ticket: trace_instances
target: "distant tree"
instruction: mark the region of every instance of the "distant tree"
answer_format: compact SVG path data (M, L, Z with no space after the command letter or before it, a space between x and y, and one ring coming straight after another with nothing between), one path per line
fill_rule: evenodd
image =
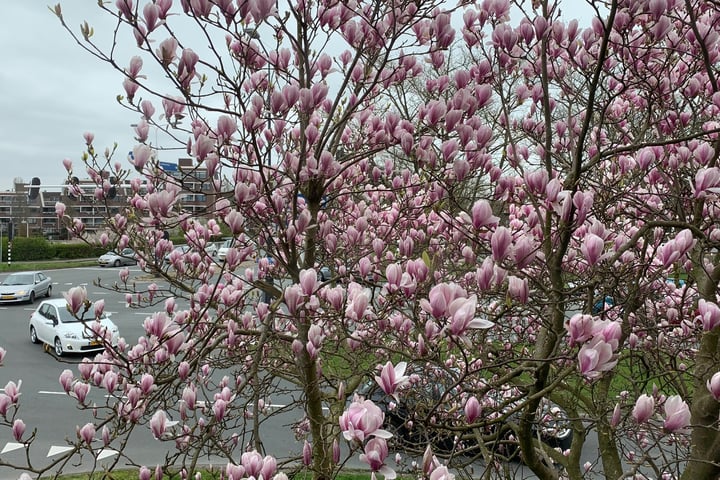
M129 340L61 376L63 387L94 415L63 460L85 449L98 434L106 445L122 446L135 427L147 426L169 446L162 466L196 471L201 454L225 458L227 477L264 478L306 470L318 479L333 478L351 456L361 458L374 474L394 475L389 451L424 454L417 473L433 479L509 471L508 458L520 458L538 478L717 478L720 474L720 326L718 249L720 93L718 74L720 6L703 0L586 1L593 19L563 21L562 8L572 2L490 0L453 6L440 1L331 0L278 3L268 0L118 2L99 6L118 21L106 46L86 22L77 34L66 25L60 6L53 9L78 44L125 75L120 103L140 115L130 168L96 151L89 133L83 164L97 181L96 198L102 199L111 188L101 171L130 182L135 191L124 211L107 220L113 234L102 238L114 248L130 245L139 252L140 266L163 276L167 290L153 284L139 292L125 269L119 275L129 303L157 304L160 310L145 320L146 336ZM182 175L213 177L212 210L201 220L180 211L178 194L185 179L162 171L147 140L150 127L163 129L183 146L198 167ZM277 413L269 405L280 395L294 399L288 407L305 415L293 428L300 441L296 452L264 452L263 424ZM0 396L2 423L30 448L34 439L19 428L19 401L12 384ZM235 243L221 262L205 253L205 245L222 227L230 230ZM190 250L162 261L174 246L161 232L181 227ZM124 32L132 32L139 54L129 59L115 57ZM69 296L78 314L93 315L92 302L75 289ZM90 386L107 390L106 405L87 405L82 394ZM76 237L84 238L83 225L58 206L58 214ZM390 401L352 396L374 381ZM552 445L552 428L573 430L571 445ZM464 61L447 63L451 46ZM392 426L391 416L403 413L405 424ZM597 455L582 448L597 437Z

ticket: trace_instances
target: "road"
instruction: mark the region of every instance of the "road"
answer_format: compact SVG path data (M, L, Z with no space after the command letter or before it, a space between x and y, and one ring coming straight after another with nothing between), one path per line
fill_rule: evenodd
M77 372L77 365L84 357L70 356L59 359L38 345L30 344L28 332L28 321L31 314L41 301L37 300L34 304L14 304L0 305L0 344L7 352L4 364L0 369L0 391L11 381L17 383L22 379L21 416L29 431L37 427L37 435L31 451L31 459L39 464L45 464L62 450L67 443L66 438L74 439L76 428L90 421L89 413L78 409L74 400L68 397L59 385L59 377L64 368ZM53 297L59 297L73 286L86 286L90 300L105 299L106 310L119 328L121 334L131 344L144 332L142 324L146 317L158 307L139 310L127 308L124 294L94 286L92 281L100 280L102 284L110 286L117 281L119 269L113 268L88 267L47 271L53 282ZM139 463L154 467L163 457L168 445L154 439L149 430L134 434L132 444L125 452ZM287 417L271 422L276 427L264 434L265 444L269 451L287 452L301 449L302 445L288 442L286 425L298 418ZM6 428L0 432L0 458L6 461L21 461L25 454L24 449L17 447ZM140 284L158 280L149 278L137 268L131 267L131 279ZM0 467L0 480L18 478L19 473L6 467ZM91 465L87 457L83 463L69 467L65 471L87 471ZM104 451L99 455L100 463L107 463L113 460L113 451ZM178 299L178 306L184 306L183 300ZM97 388L93 393L100 396Z
M34 304L0 305L0 345L8 351L3 365L0 369L0 391L10 381L18 382L22 378L21 417L29 428L37 428L37 438L30 453L32 461L43 465L60 453L68 438L74 440L76 428L90 421L89 413L77 409L75 402L63 392L58 380L62 371L69 368L75 372L82 357L72 356L60 359L29 342L28 323L30 315L39 303ZM86 286L90 300L105 299L106 309L128 342L132 343L145 332L141 323L159 307L143 309L127 309L125 302L125 294L94 286L92 281L99 280L103 285L110 286L118 280L119 268L86 267L82 268L47 271L52 278L54 297L59 297L73 286ZM263 439L267 452L282 455L300 451L302 445L289 437L287 426L300 418L301 412L290 413L274 418L264 426ZM154 439L148 429L133 434L133 440L125 453L139 463L152 467L162 461L168 445ZM19 462L25 455L23 448L15 449L8 430L0 430L0 459L9 462ZM585 447L584 461L595 458L598 442L593 434ZM83 462L64 468L66 473L91 470L92 465L87 455ZM131 267L131 280L140 284L158 280L149 278L137 268ZM515 464L508 466L514 473L514 478L534 478L523 465ZM5 467L0 467L0 480L17 479L20 473ZM113 451L102 451L98 448L100 465L107 464L115 459ZM356 456L349 465L361 468ZM275 398L276 402L282 406L283 398ZM178 299L178 306L183 307L185 301ZM100 395L99 389L94 389L93 394Z

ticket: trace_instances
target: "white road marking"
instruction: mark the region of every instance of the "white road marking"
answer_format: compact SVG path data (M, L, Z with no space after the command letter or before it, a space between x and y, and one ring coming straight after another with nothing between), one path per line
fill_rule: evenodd
M8 442L0 452L0 454L2 454L16 450L20 449L24 447L24 444L20 443L12 442Z
M67 452L68 451L73 450L73 447L63 446L51 446L48 452L47 457L55 456L56 455Z
M107 449L103 448L98 451L97 456L97 460L101 460L118 454L117 450Z

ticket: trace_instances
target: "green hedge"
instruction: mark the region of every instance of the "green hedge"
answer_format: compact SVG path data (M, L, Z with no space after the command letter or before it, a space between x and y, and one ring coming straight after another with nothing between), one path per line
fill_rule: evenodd
M48 242L45 238L39 237L15 237L12 243L11 251L12 261L31 261L51 259L55 257L55 250L53 245Z
M55 250L55 258L60 259L70 259L91 258L98 257L108 251L108 247L94 246L83 243L54 243Z
M80 242L64 243L60 243L50 242L44 238L40 237L16 237L12 243L11 252L11 257L12 261L32 261L62 259L64 260L97 257L106 251L106 248L88 245ZM5 262L8 258L8 246L7 237L2 237L2 248L0 254L0 261Z

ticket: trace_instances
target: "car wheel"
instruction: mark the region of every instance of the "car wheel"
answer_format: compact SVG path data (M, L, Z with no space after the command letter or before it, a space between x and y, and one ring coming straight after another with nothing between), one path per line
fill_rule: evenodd
M48 286L48 288L46 292L46 297L51 297L52 293L52 286Z
M33 291L31 291L29 297L29 302L30 304L34 303L35 299L35 292Z
M113 265L115 266L113 267L119 267L121 265L121 261L118 259L116 260L115 261Z
M58 336L56 337L54 341L54 346L55 354L59 357L63 356L64 354L62 343Z
M39 341L37 335L36 330L33 325L30 328L30 339L31 343L35 344L39 343Z

